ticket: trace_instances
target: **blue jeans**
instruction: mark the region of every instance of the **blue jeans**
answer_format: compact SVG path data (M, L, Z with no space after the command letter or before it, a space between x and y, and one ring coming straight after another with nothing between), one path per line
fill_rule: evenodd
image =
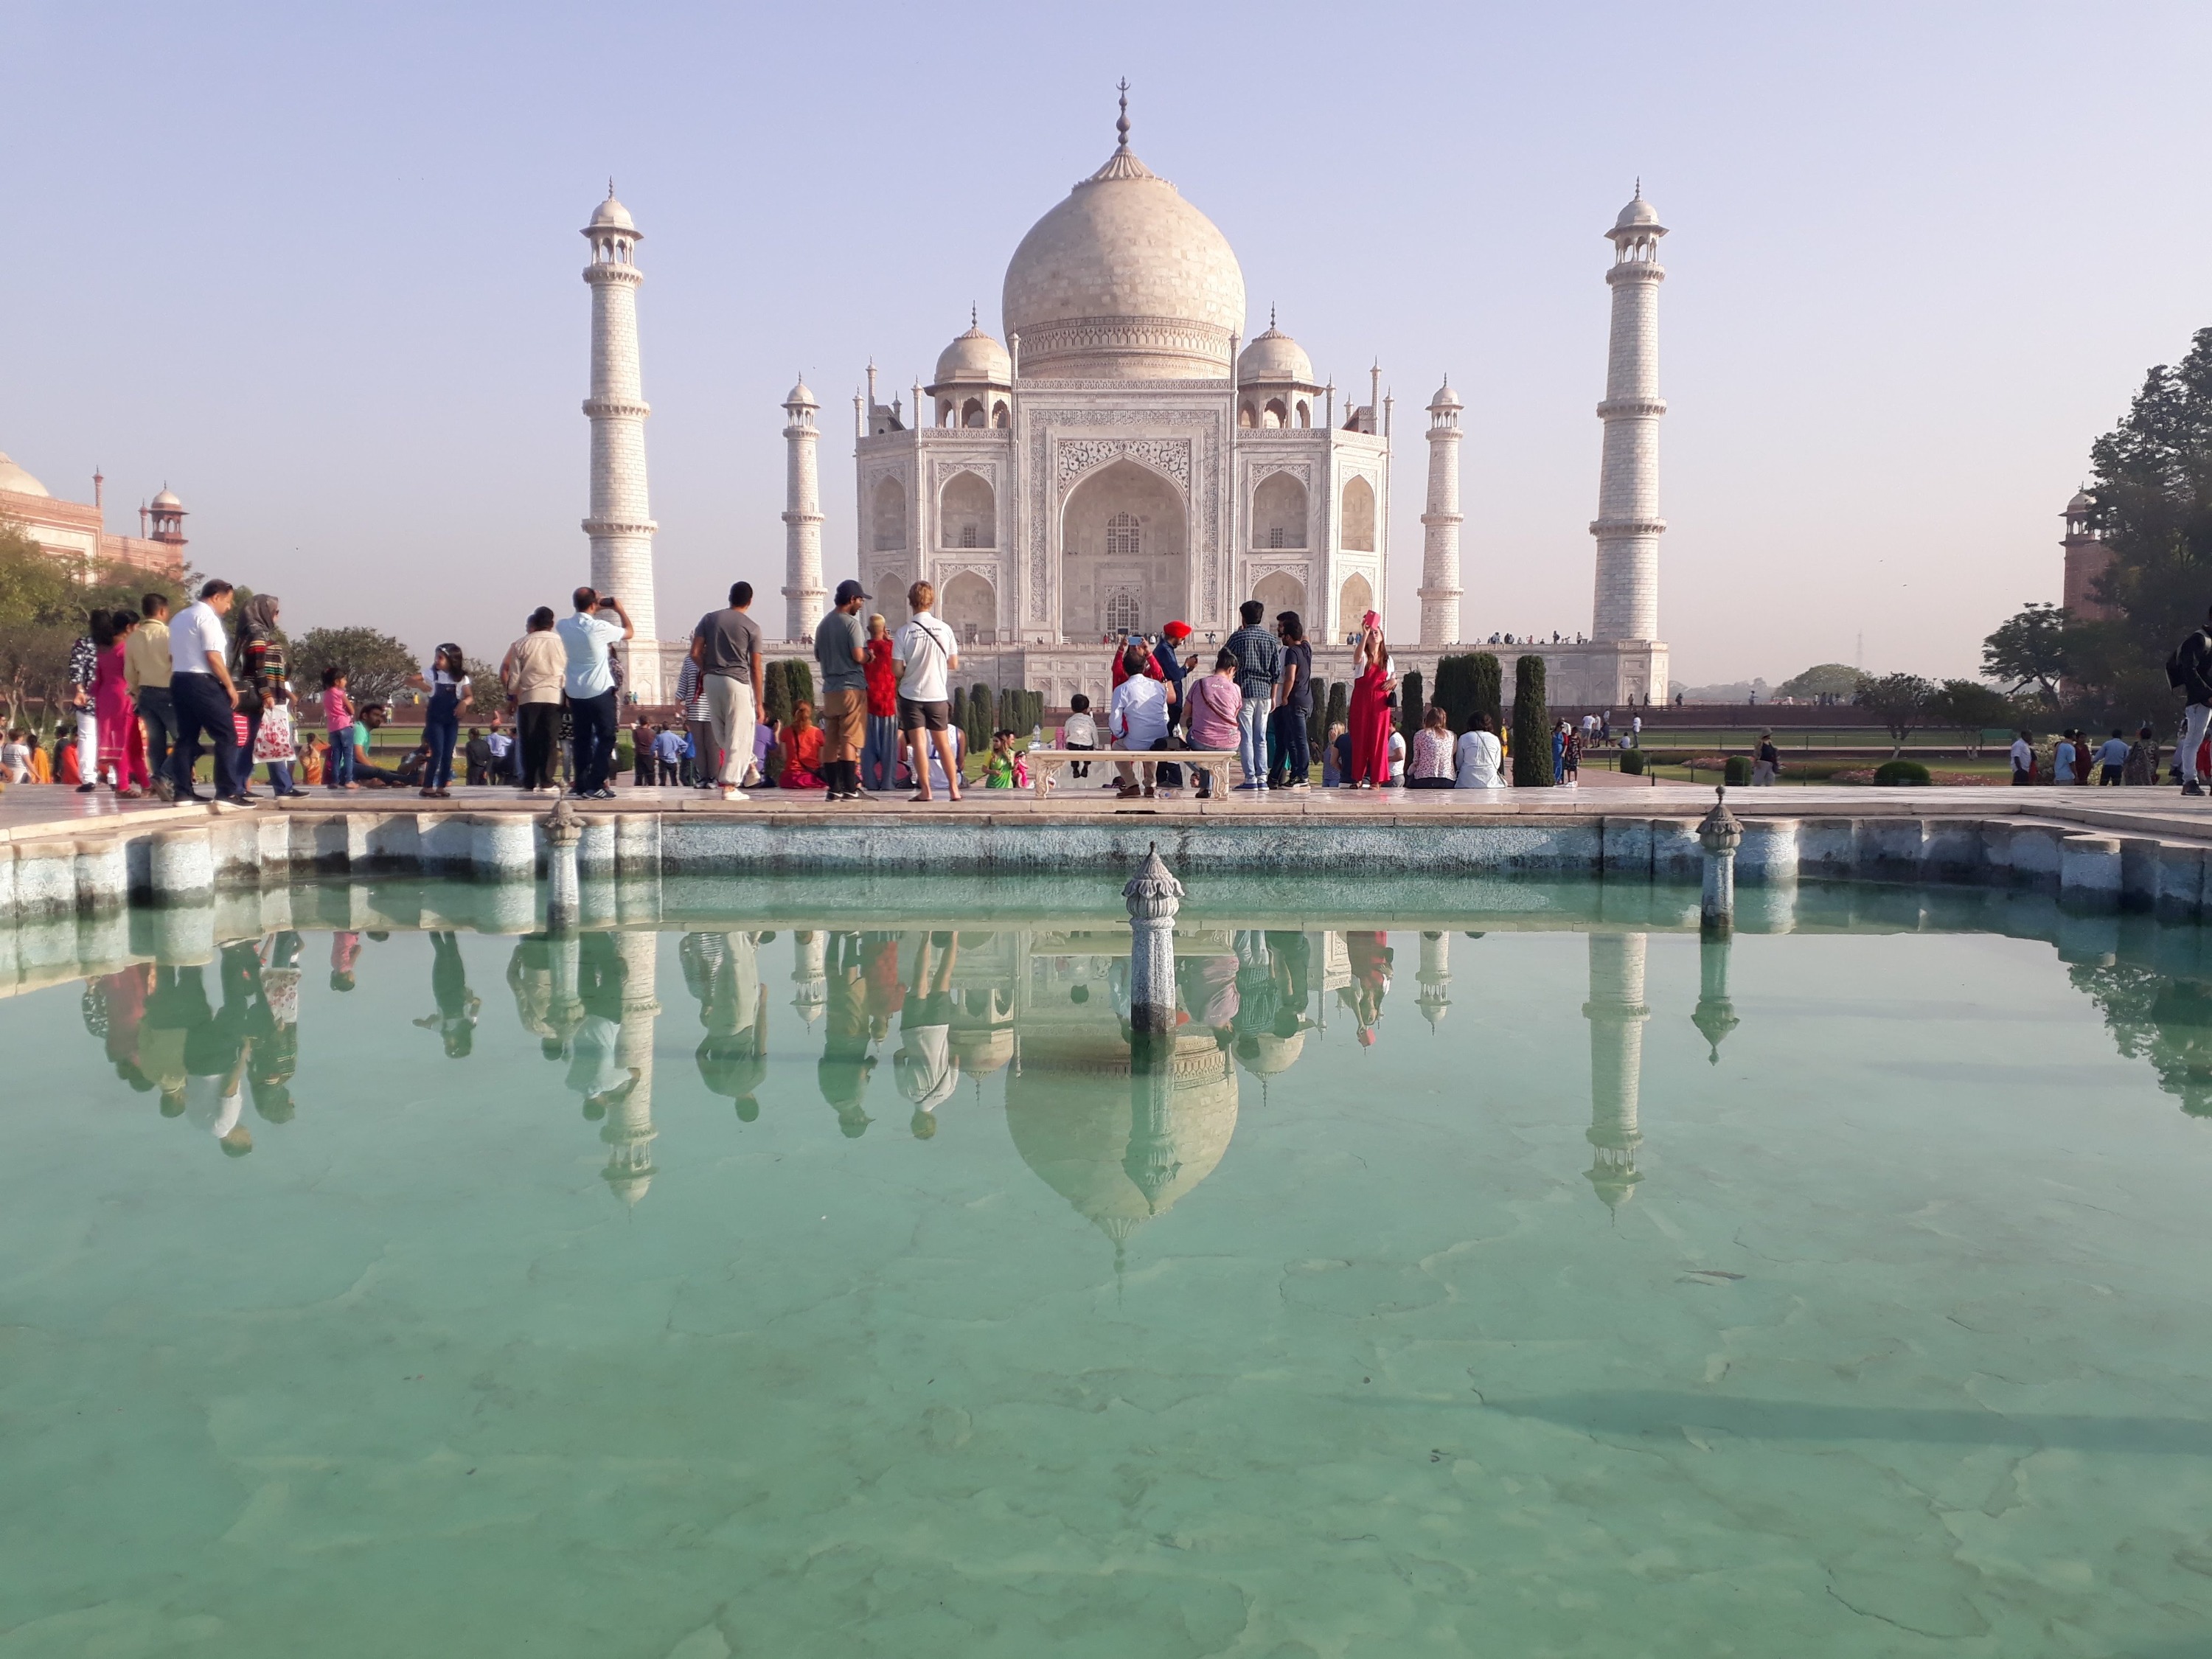
M617 717L617 694L611 690L594 696L570 697L569 703L574 736L574 792L586 795L607 786L616 749Z
M325 769L327 786L332 789L340 789L354 780L355 761L354 732L350 726L331 732L328 735L330 748Z
M1270 695L1263 690L1259 695L1245 694L1238 715L1240 763L1246 784L1264 787L1267 771L1267 721L1270 712Z
M208 737L213 754L215 787L218 796L235 796L244 792L243 773L235 732L234 707L220 684L212 674L189 672L173 675L171 690L178 728L177 746L173 757L173 781L179 796L190 795L194 791L193 771L203 732Z
M888 791L895 788L900 745L896 715L868 715L865 745L861 763L861 787L872 790Z
M280 795L288 795L295 793L289 763L270 761L266 764L272 789Z
M434 789L447 787L451 780L453 750L458 738L457 695L450 690L441 690L434 694L427 709L422 738L430 748L430 756L422 787Z

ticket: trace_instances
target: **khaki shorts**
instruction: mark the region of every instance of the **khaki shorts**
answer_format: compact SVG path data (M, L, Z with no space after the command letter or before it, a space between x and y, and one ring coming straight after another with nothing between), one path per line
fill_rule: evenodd
M835 761L858 761L864 740L866 718L865 689L842 689L829 690L823 700L824 759Z

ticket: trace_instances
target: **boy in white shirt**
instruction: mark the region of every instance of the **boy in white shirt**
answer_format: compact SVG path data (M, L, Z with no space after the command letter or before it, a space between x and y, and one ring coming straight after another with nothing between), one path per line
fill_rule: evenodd
M943 763L949 800L961 800L959 767L950 730L950 675L958 668L957 642L950 628L929 613L936 598L932 583L918 580L908 590L911 619L898 629L893 640L893 663L898 675L899 726L911 744L913 773L918 790L912 801L927 802L933 799L927 753L932 738Z
M1090 712L1091 703L1086 695L1076 692L1070 698L1071 714L1061 728L1060 746L1065 749L1094 750L1099 747L1097 725ZM1090 775L1090 762L1075 762L1070 765L1070 776L1085 778Z

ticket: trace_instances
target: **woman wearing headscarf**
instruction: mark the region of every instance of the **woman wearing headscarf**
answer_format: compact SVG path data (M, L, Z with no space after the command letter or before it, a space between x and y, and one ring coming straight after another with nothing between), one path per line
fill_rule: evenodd
M285 645L278 629L280 602L275 595L256 592L236 609L237 624L232 647L231 675L238 693L237 711L246 721L246 741L238 748L237 793L242 796L250 793L253 748L272 689L288 685Z
M1390 658L1376 611L1366 612L1354 661L1359 671L1352 691L1348 729L1351 743L1351 767L1347 784L1355 788L1377 788L1389 781L1389 747L1393 725L1390 706Z

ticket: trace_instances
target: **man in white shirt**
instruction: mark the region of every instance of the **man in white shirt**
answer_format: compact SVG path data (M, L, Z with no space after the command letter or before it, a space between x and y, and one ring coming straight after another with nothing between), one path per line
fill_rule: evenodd
M2009 750L2013 785L2026 786L2033 782L2034 759L2031 733L2024 730L2019 732Z
M617 599L585 586L574 591L574 614L555 625L566 651L568 663L564 688L570 706L574 737L574 793L580 798L613 799L609 779L616 744L617 714L611 651L614 645L633 638L635 629ZM611 611L621 621L618 628L599 612Z
M949 627L929 613L935 596L933 584L916 580L907 594L912 617L893 636L893 661L899 676L898 701L900 727L910 744L917 793L912 799L922 803L933 799L928 759L929 741L933 737L944 767L949 799L957 802L962 799L958 766L950 730L950 675L958 668L957 641Z
M251 805L244 793L251 762L243 758L234 721L238 696L228 667L228 641L222 621L232 605L233 585L213 577L203 585L198 600L186 607L170 624L171 692L178 727L177 746L172 757L174 794L179 801L208 799L195 793L192 775L201 735L206 733L213 753L216 797L234 805Z

